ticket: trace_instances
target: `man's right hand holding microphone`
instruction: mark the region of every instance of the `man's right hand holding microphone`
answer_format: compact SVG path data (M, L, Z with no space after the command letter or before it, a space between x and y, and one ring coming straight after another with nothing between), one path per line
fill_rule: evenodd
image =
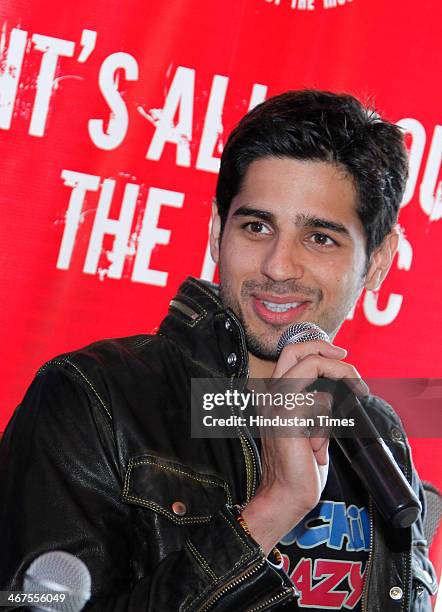
M328 471L328 449L329 437L319 437L295 436L291 437L267 436L263 434L261 440L262 477L256 494L241 512L252 536L267 555L286 533L302 520L318 503L326 482ZM356 396L366 396L369 389L361 378L355 367L342 361L347 356L347 351L325 340L313 340L306 342L286 345L281 352L272 375L272 380L284 382L290 380L290 390L299 393L304 392L306 387L320 377L324 377L334 380L345 379ZM330 396L324 397L328 394L317 394L317 401L321 401L319 395L323 396L322 400L330 405Z

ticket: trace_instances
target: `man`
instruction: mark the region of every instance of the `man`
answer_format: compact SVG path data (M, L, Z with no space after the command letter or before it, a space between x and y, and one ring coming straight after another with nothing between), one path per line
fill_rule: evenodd
M211 250L220 272L220 288L189 278L183 283L156 335L104 341L55 359L43 365L6 430L1 449L1 589L21 589L24 572L33 560L49 550L64 550L84 560L92 577L92 597L86 610L206 611L287 609L428 610L435 584L420 520L410 529L396 530L385 524L338 448L324 439L299 437L266 437L254 440L246 427L238 428L238 438L190 438L190 379L195 378L244 377L284 379L348 378L356 382L354 389L415 490L421 494L406 438L392 409L381 400L371 396L355 368L344 361L347 351L326 341L314 341L286 347L279 357L275 348L282 333L293 322L310 321L320 326L332 340L363 289L376 290L387 274L398 245L397 215L407 176L407 161L400 129L363 108L355 98L310 90L279 95L253 109L231 134L223 152L212 225Z

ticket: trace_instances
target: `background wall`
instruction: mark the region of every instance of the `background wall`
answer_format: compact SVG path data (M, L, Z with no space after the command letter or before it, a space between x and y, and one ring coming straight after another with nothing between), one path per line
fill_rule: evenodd
M353 93L365 101L373 100L381 113L406 128L411 170L401 214L402 237L399 255L379 294L365 294L337 338L349 351L348 358L365 377L442 377L440 310L442 306L440 244L442 237L442 183L440 177L442 147L440 23L442 8L437 0L294 0L124 0L78 0L74 1L3 0L0 6L0 203L2 207L0 263L1 357L0 432L42 361L102 337L149 332L157 325L180 281L188 274L212 278L215 272L207 251L208 224L220 153L229 130L250 107L272 95L291 88L313 87ZM442 488L440 438L411 439L421 476Z

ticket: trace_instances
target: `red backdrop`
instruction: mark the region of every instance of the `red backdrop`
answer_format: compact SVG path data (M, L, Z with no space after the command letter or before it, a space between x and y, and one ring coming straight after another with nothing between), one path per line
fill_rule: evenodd
M2 211L0 260L2 277L0 288L2 368L0 432L41 362L57 354L103 337L151 331L160 320L179 282L188 274L212 278L214 271L206 252L210 209L222 145L229 131L247 109L265 98L290 88L312 87L350 92L366 101L374 100L379 111L407 129L411 171L400 220L403 232L399 256L379 295L365 294L338 336L340 344L349 348L349 359L365 377L442 377L439 347L442 337L439 311L442 307L440 243L442 236L442 184L440 174L442 145L440 24L442 8L438 0L225 0L154 0L96 1L3 0L0 6L0 200ZM412 439L415 459L422 477L442 488L440 439Z

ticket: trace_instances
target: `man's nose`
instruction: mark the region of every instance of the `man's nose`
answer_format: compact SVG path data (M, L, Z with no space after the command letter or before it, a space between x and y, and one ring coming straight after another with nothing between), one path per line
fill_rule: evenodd
M276 281L283 281L293 279L300 279L304 274L304 267L300 245L297 245L293 237L285 237L281 235L271 243L262 262L261 271L264 275Z

